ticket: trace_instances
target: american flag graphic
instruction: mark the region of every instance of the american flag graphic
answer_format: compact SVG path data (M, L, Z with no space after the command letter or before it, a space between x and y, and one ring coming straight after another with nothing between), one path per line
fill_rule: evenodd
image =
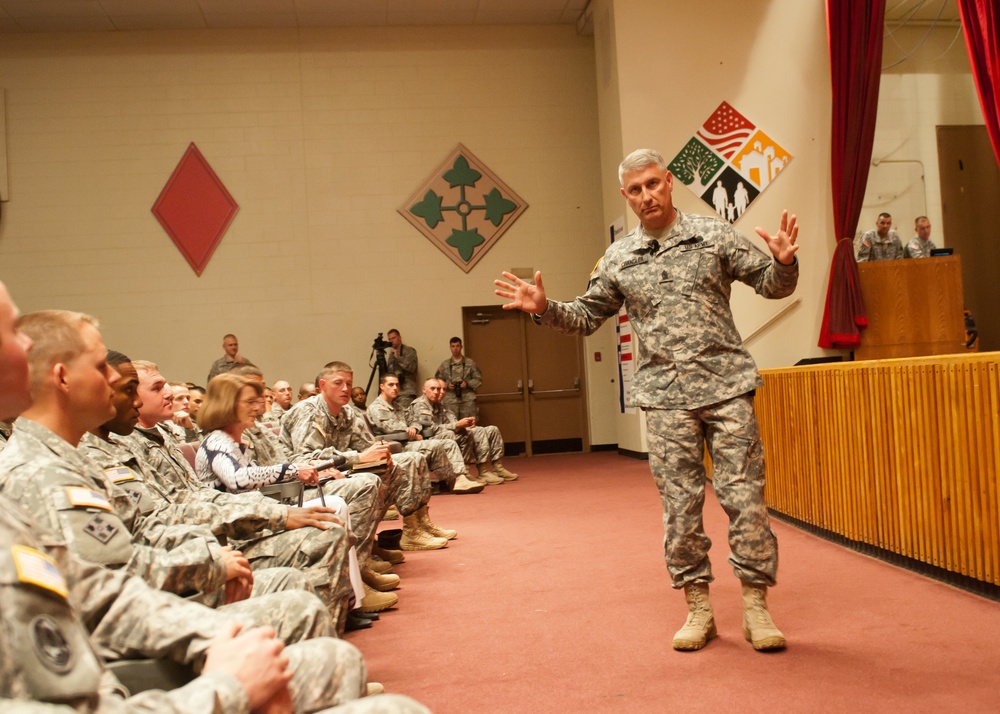
M752 134L756 127L724 100L698 131L697 136L702 139L705 143L726 159L730 159Z

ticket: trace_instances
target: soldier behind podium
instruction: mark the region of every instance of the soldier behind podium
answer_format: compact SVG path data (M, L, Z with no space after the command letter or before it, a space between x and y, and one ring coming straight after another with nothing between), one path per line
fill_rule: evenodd
M931 230L931 224L929 220L926 216L920 216L915 219L915 230L916 234L907 244L905 248L905 258L926 258L931 256L932 251L936 249L935 244L930 240Z
M903 259L904 255L903 247L897 233L892 228L892 218L890 214L884 212L879 214L876 224L876 229L870 230L864 233L859 240L857 256L859 262Z

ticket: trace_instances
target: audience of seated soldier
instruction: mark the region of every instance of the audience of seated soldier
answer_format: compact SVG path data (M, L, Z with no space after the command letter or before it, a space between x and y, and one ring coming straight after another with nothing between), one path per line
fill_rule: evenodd
M364 664L357 650L346 643L322 636L284 648L269 629L245 629L234 616L220 614L165 592L150 590L140 579L77 561L60 537L47 535L13 502L0 495L0 552L10 553L20 572L35 572L35 577L12 580L5 627L0 632L0 650L20 655L0 660L0 698L5 710L21 711L23 702L49 702L80 711L291 711L316 711L352 701L364 693ZM105 362L103 345L94 322L74 313L59 314L63 329L51 329L53 315L34 319L44 326L45 340L59 344L61 353L53 355L43 341L37 364L52 366L35 371L33 382L42 404L33 406L25 353L33 344L15 328L16 308L0 282L0 419L9 420L27 410L12 439L11 463L21 462L37 440L44 445L35 468L39 477L60 470L66 475L97 468L71 446L85 433L84 424L111 415L111 390L122 377ZM148 691L122 702L124 690L102 664L108 658L163 657L168 655L181 664L198 668L202 675L174 692ZM43 674L51 670L36 658L48 655L39 648L36 657L19 645L39 635L37 613L44 613L50 638L42 644L57 644L60 663L57 677ZM377 701L371 708L351 706L351 712L376 711L427 711L409 700ZM95 540L108 534L108 529L99 525L91 529ZM99 516L111 510L91 506L87 516ZM7 481L7 471L0 467L0 481ZM321 623L315 634L326 634Z
M292 389L290 384L284 380L277 380L271 388L273 399L270 409L266 411L262 418L263 421L275 424L279 423L283 414L291 407L292 401Z

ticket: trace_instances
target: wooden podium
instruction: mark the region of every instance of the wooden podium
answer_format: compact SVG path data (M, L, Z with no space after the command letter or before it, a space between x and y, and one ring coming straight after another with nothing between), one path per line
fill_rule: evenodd
M861 345L855 350L855 360L898 358L943 354L965 353L964 305L960 257L948 256L858 263L860 283L869 322L868 328L862 331Z

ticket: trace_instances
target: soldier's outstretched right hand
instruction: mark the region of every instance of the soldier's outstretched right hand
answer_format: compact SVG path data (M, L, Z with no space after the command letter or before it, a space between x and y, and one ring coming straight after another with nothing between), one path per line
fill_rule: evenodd
M494 291L496 295L510 300L510 302L503 305L503 309L518 309L533 314L543 314L547 308L547 299L540 270L534 275L534 284L526 282L512 273L506 272L501 273L509 282L495 279L494 284L498 289Z
M287 531L309 526L327 530L333 525L344 526L343 522L336 516L334 510L326 507L313 507L305 508L289 507L285 527Z

